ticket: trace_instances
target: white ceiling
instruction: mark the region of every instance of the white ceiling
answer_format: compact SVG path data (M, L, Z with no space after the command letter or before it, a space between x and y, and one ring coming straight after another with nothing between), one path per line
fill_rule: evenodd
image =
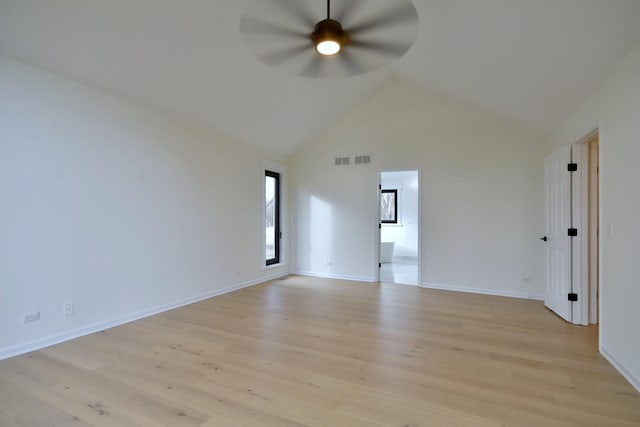
M0 53L159 110L202 127L223 132L241 140L288 155L317 136L398 74L428 89L509 118L541 132L551 132L573 111L602 77L640 41L640 0L413 0L421 18L418 40L406 55L390 67L357 77L324 80L295 77L259 62L249 51L237 27L248 3L244 0L0 0ZM314 0L314 5L323 15L323 1Z

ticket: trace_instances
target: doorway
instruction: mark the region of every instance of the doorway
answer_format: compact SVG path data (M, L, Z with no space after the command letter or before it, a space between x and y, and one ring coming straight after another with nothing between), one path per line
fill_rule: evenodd
M380 172L379 177L379 264L379 282L413 285L420 285L419 263L419 171L392 171L390 172Z

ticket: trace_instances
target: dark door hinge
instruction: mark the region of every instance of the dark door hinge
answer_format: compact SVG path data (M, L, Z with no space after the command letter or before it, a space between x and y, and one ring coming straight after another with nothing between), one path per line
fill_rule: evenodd
M574 293L569 293L568 296L568 300L572 302L577 302L578 300L578 294Z
M570 172L574 172L578 170L578 164L576 163L569 163L568 166L568 171Z
M569 228L568 231L568 236L573 237L579 236L578 235L578 229L576 228Z

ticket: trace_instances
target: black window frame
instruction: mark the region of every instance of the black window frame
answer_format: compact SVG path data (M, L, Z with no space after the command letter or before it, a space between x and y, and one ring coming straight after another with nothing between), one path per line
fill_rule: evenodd
M265 255L265 265L268 266L275 265L280 263L280 242L281 238L280 219L280 206L281 202L280 195L280 186L281 176L279 172L269 170L265 170L265 183L267 177L275 179L274 200L274 252L275 256L272 258L266 259L266 252ZM265 205L264 209L266 209ZM266 247L262 249L266 249Z
M383 194L393 194L393 202L394 200L393 209L394 218L390 220L388 219L382 219L382 213L381 215L380 222L383 224L398 224L398 189L382 189L381 191L380 210L382 207L382 200Z

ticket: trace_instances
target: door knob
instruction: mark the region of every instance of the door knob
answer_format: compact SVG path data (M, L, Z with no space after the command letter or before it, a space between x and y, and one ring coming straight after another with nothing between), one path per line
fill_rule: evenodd
M544 236L539 239L546 242L548 240L547 236Z

